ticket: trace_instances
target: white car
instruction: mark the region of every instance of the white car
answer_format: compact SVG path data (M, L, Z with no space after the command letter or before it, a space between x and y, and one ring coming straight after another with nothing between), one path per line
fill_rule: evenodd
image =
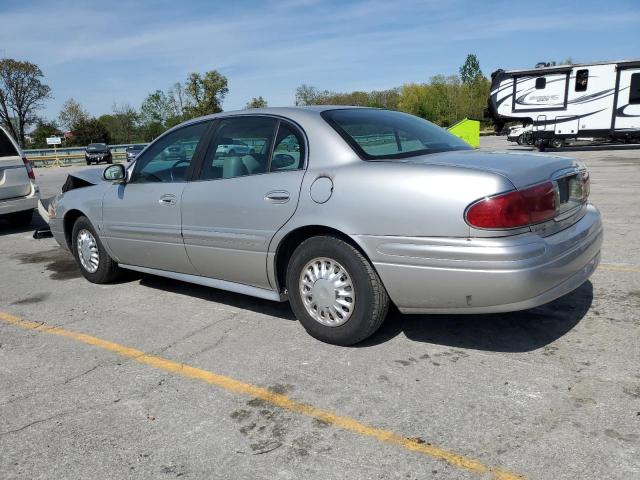
M518 145L533 145L533 137L527 133L532 132L532 125L527 125L525 126L517 126L511 127L507 136L507 140L509 141L518 143Z
M33 211L37 206L39 198L39 189L35 181L35 175L29 162L22 153L17 142L0 126L0 218L5 218L14 226L25 226L31 223Z
M224 142L217 146L216 153L229 156L243 155L254 154L254 149L245 143L240 141L235 141L230 138L224 138L223 141Z

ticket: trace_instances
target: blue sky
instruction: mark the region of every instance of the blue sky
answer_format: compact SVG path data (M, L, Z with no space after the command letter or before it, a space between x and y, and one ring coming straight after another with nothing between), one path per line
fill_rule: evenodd
M40 65L55 98L47 102L44 117L55 118L62 103L72 96L94 115L110 112L113 102L127 102L137 108L148 93L185 79L188 72L216 69L228 77L230 92L224 104L225 111L240 108L253 96L261 95L273 106L293 105L295 87L303 83L335 91L384 89L410 82L425 82L432 74L455 74L468 53L476 53L487 77L494 69L532 67L537 61L571 58L578 62L640 58L640 4L638 0L618 1L554 1L372 0L342 1L330 0L236 1L173 0L103 1L85 0L0 0L0 56L32 61Z

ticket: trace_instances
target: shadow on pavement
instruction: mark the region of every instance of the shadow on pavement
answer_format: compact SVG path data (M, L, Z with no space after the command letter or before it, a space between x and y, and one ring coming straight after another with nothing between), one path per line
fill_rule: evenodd
M48 228L47 224L35 210L34 212L32 221L30 225L17 227L10 224L6 219L0 218L0 236L29 232L33 233L37 229Z
M139 273L131 271L129 280L134 276L139 275L141 285L170 292L176 294L184 295L222 304L228 306L252 311L260 314L267 315L283 319L296 321L288 302L276 302L203 286L152 275Z
M502 352L526 352L538 349L551 343L566 334L580 322L590 308L593 298L593 286L589 280L576 290L546 305L525 311L499 314L469 315L404 315L395 310L391 312L385 323L374 336L358 345L364 347L383 343L402 333L409 339L413 341L480 350Z
M549 153L555 152L590 151L594 151L631 150L635 150L640 149L640 144L603 144L599 145L583 145L569 146L558 148L550 148L545 151Z
M379 331L370 338L359 344L355 348L371 347L386 342L402 333L412 341L480 350L503 352L527 352L546 346L569 332L585 316L591 305L593 297L593 285L588 281L578 289L551 303L534 309L514 313L474 315L404 315L392 308L387 319ZM296 320L287 302L279 303L155 276L131 272L133 276L139 275L141 285L177 294L194 297L291 321Z

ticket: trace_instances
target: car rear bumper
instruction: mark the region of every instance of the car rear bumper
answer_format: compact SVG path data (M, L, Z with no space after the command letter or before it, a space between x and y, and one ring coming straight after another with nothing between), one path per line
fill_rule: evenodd
M402 313L490 313L523 310L547 303L574 290L587 280L599 264L603 233L599 211L593 206L589 205L584 216L574 225L547 237L531 234L497 238L472 238L468 239L446 238L356 236L357 240L370 257L392 300Z
M31 210L37 208L38 200L40 196L38 186L32 182L31 185L31 192L26 196L1 200L0 201L0 215L4 215L24 211Z

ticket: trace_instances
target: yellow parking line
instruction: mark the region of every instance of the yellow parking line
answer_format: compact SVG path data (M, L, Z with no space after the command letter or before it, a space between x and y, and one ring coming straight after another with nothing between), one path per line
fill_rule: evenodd
M640 273L640 267L631 265L627 265L605 264L599 264L598 269L617 272L633 272Z
M488 466L478 461L419 440L409 438L393 432L369 426L349 417L341 416L319 408L293 400L284 395L225 376L146 353L142 351L81 333L22 319L0 311L0 320L21 328L60 336L109 351L157 369L194 379L213 385L228 391L257 398L276 406L320 421L351 432L387 443L446 462L454 466L474 473L488 475L497 480L510 480L523 479L522 476L501 469Z

